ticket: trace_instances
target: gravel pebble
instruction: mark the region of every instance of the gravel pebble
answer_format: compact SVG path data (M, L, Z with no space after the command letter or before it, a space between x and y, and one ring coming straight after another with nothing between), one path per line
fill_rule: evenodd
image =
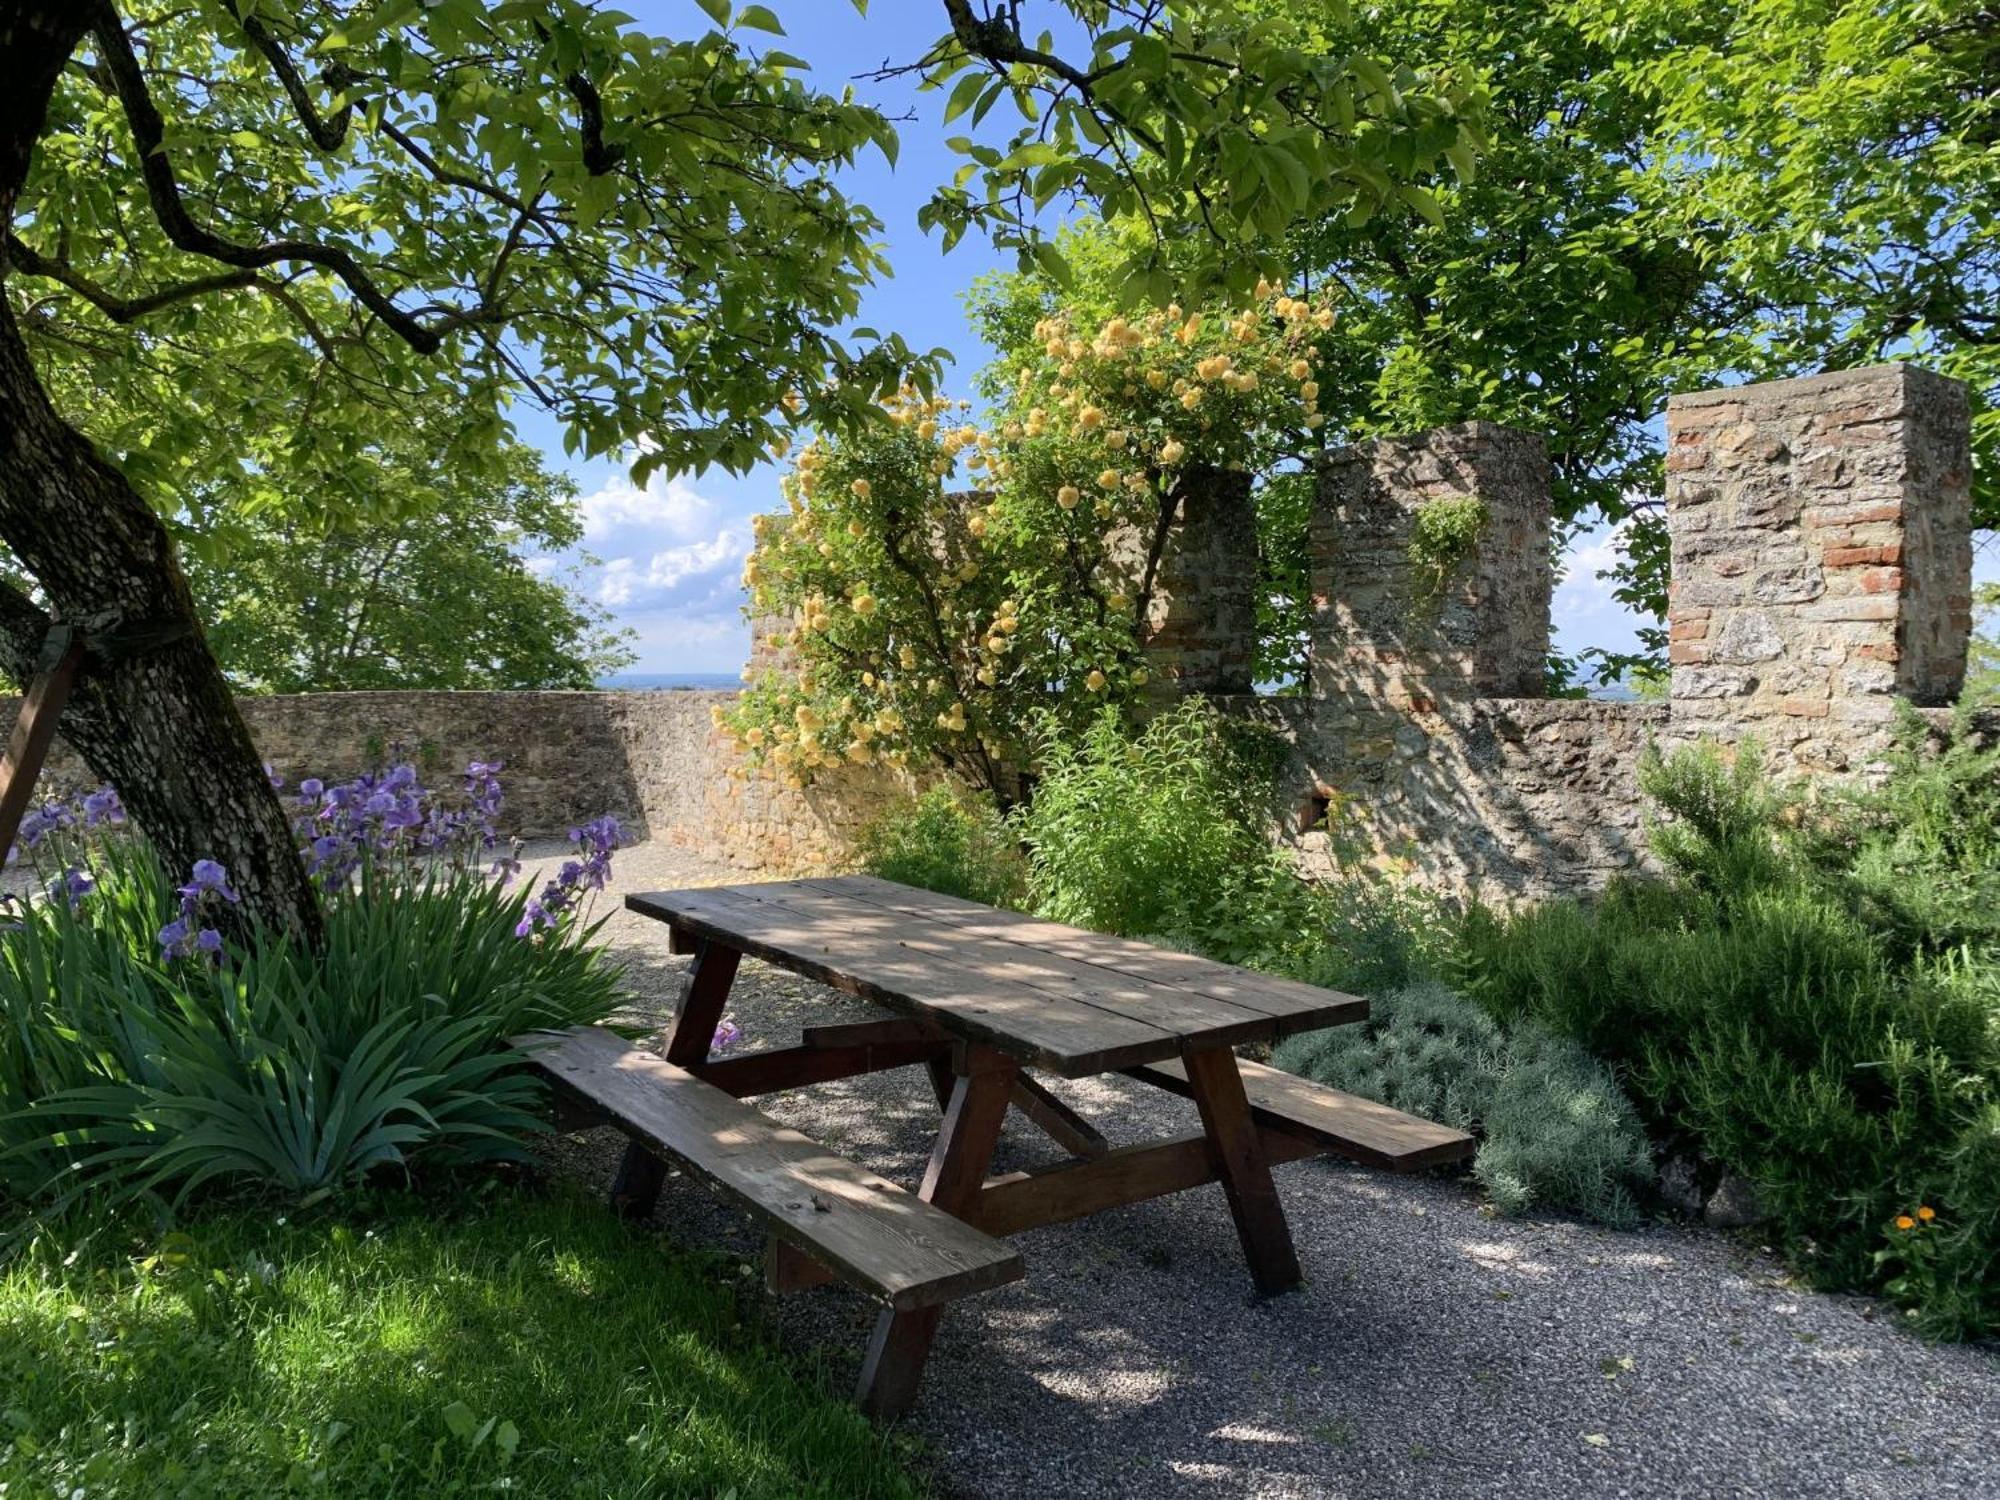
M1320 1160L1284 1166L1276 1174L1308 1280L1301 1291L1262 1303L1254 1298L1221 1190L1211 1187L1015 1237L1029 1268L1024 1281L957 1305L944 1323L908 1426L924 1441L921 1461L946 1496L1745 1496L2000 1496L2000 1360L1990 1348L1925 1345L1883 1303L1808 1293L1756 1244L1669 1223L1623 1233L1575 1222L1495 1219L1464 1177L1399 1177ZM768 1112L898 1181L916 1180L936 1130L936 1108L920 1069L904 1069L762 1101ZM800 1024L872 1017L874 1008L760 963L745 962L731 1002L748 1048L791 1043ZM842 1287L825 1287L771 1304L775 1334L847 1388L874 1306ZM1120 1078L1052 1084L1118 1143L1196 1128L1191 1105ZM661 925L618 911L603 935L625 963L636 1014L667 1012L687 960L668 955ZM747 1222L683 1179L671 1183L657 1217L674 1238L756 1257L761 1243ZM615 899L632 890L756 879L657 842L620 853ZM550 1148L561 1167L606 1181L621 1141L601 1130ZM1053 1158L1056 1148L1015 1115L995 1159L1000 1170Z

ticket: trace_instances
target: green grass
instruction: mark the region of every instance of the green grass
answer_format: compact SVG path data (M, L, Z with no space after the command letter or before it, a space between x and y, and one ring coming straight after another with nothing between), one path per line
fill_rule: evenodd
M434 1496L501 1492L537 1496L917 1496L922 1490L902 1466L903 1446L797 1372L739 1313L738 1265L676 1251L577 1194L492 1185L444 1207L402 1194L332 1218L234 1210L139 1248L33 1246L0 1271L0 1494L10 1500L49 1497Z

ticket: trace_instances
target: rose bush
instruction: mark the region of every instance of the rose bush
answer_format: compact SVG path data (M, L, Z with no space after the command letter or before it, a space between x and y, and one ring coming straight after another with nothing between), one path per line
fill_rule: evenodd
M1333 307L1263 286L1247 308L1192 314L1179 307L1089 321L1059 307L1040 320L984 426L972 420L970 403L904 390L883 403L883 419L858 436L819 437L802 449L782 484L788 511L759 518L744 576L758 613L782 622L776 641L793 664L752 673L739 704L715 715L743 752L746 770L763 770L798 786L843 763L942 764L982 788L1009 793L1008 768L1026 764L1025 728L1046 713L1079 727L1105 703L1130 703L1148 683L1143 653L1159 562L1188 487L1207 471L1254 468L1319 424L1315 341L1333 322Z

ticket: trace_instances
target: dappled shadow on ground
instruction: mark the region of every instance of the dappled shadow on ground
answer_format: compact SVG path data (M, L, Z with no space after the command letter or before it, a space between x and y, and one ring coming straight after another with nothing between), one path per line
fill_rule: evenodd
M1173 1496L1840 1495L1989 1494L1987 1455L2000 1436L2000 1361L1972 1349L1927 1347L1901 1333L1872 1303L1806 1294L1758 1247L1665 1225L1624 1233L1571 1222L1492 1219L1464 1179L1394 1176L1318 1161L1276 1173L1308 1279L1300 1293L1256 1300L1221 1190L1213 1186L1014 1237L1027 1265L1026 1280L956 1305L945 1319L910 1426L927 1441L938 1486L949 1495ZM905 1069L759 1101L767 1112L903 1184L916 1182L937 1131L937 1109L920 1070ZM760 964L746 963L730 1006L752 1046L791 1044L800 1025L869 1018L880 1011ZM826 1287L767 1304L771 1326L788 1347L823 1358L834 1389L852 1382L875 1307L843 1287ZM1045 1080L1120 1144L1195 1128L1190 1105L1126 1079ZM663 1197L658 1219L678 1241L728 1248L753 1268L762 1242L746 1221L682 1178ZM665 932L634 919L609 928L641 1014L664 1015L686 962L665 954ZM1001 1170L1051 1158L1055 1148L1032 1126L1012 1115L996 1163ZM565 1167L607 1182L619 1143L610 1133L559 1148ZM643 856L631 862L635 889L698 883L683 866L650 872Z

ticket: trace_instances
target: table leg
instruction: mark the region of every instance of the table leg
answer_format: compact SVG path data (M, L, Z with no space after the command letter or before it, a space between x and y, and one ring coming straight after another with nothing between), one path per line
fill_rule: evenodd
M967 1047L963 1071L953 1078L949 1105L918 1196L925 1201L965 1218L976 1206L1020 1070L1011 1058L987 1048ZM903 1312L885 1310L880 1314L864 1358L856 1399L862 1410L871 1416L892 1417L906 1410L914 1398L943 1309L939 1306Z
M666 1060L683 1067L697 1066L706 1059L741 957L739 952L705 939L696 942L694 957L661 1050ZM663 1162L637 1140L629 1140L609 1194L612 1209L626 1219L638 1221L651 1217L668 1172Z
M1292 1290L1302 1282L1302 1273L1233 1052L1226 1047L1184 1051L1183 1058L1190 1088L1208 1138L1255 1284L1266 1295Z
M742 955L737 951L705 938L696 942L694 956L661 1051L667 1061L685 1068L694 1068L706 1060Z

